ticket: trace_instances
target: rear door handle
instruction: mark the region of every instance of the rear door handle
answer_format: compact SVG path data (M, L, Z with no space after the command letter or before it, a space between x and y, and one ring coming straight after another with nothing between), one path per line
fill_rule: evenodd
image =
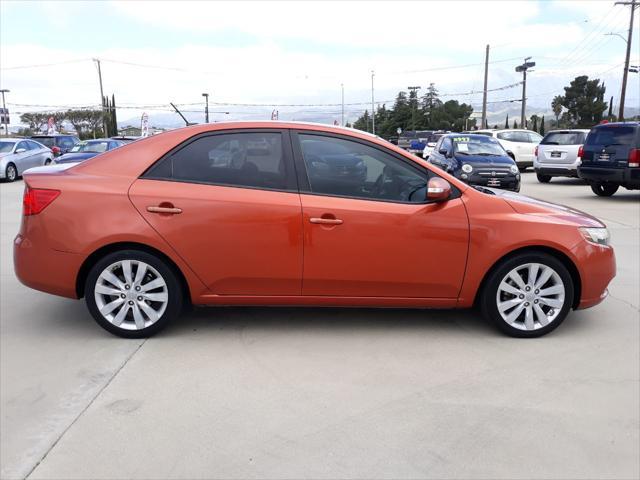
M312 217L309 219L310 223L317 224L335 225L339 225L343 223L343 220L334 218L324 218Z
M147 211L152 213L169 214L178 214L182 213L182 209L174 207L151 206L150 206L147 206Z

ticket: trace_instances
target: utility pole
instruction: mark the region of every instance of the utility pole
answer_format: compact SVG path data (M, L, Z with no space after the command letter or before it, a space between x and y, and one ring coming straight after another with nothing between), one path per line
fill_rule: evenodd
M417 111L418 99L417 91L421 89L421 87L419 86L411 86L407 87L411 92L415 92L415 99L414 108L412 112L412 123L413 129L415 132L416 128L416 115Z
M536 65L535 62L528 62L533 57L526 57L523 64L516 67L514 71L523 73L523 81L521 113L521 128L526 128L526 74L528 69L533 67Z
M488 78L488 67L490 46L487 43L486 48L485 62L484 79L484 85L483 96L482 109L481 128L483 129L487 128L487 100Z
M97 65L98 74L99 78L100 93L101 99L102 121L103 129L103 135L105 136L107 135L106 128L106 121L105 108L104 101L103 86L101 71L101 66L99 58L93 58Z
M10 90L6 89L1 89L0 91L2 95L2 115L3 121L6 114L6 123L3 122L5 127L5 136L9 137L8 136L8 132L9 116L6 112L5 97L5 93L10 93Z
M639 4L634 0L624 2L620 1L615 3L615 5L623 5L631 7L630 18L627 41L627 45L625 63L623 75L622 86L619 109L618 121L624 121L624 114L625 98L629 66L631 46L632 42L633 25L634 13L635 9Z
M342 82L341 84L341 126L343 126L343 128L345 124L344 119L344 85Z
M209 101L208 103L209 94L207 93L202 93L202 96L205 97L206 102L205 107L205 123L209 124Z
M372 69L371 74L371 100L372 116L371 114L372 120L372 132L375 136L375 120L374 99L374 79L375 73Z

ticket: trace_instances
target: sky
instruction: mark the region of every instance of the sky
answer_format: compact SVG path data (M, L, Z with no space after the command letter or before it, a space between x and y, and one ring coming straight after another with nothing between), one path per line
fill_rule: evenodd
M481 109L485 46L490 43L489 90L516 85L487 94L492 112L515 105L504 101L520 98L522 76L513 69L527 56L537 63L527 80L528 114L549 111L550 101L578 74L602 79L616 107L620 95L625 49L625 39L626 35L629 22L629 7L617 6L610 0L576 1L361 1L289 2L123 1L44 2L1 0L0 5L0 87L11 91L5 96L13 124L18 124L20 112L98 105L101 99L95 59L100 59L105 94L115 94L119 120L138 118L145 110L151 119L171 116L169 102L177 103L193 121L204 121L202 92L209 93L211 119L268 118L275 108L284 120L314 117L341 120L342 84L347 119L352 121L371 105L372 70L375 102L390 105L397 92L411 86L421 86L420 95L433 82L445 99L458 99ZM640 74L629 73L626 107L640 107ZM640 65L640 47L637 10L631 64Z

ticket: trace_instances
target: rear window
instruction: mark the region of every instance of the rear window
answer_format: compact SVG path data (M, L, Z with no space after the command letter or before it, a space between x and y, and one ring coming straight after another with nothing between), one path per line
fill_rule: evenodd
M541 142L541 144L546 145L580 145L584 144L586 133L584 132L551 132L547 134Z
M32 137L36 140L44 145L48 147L50 147L54 146L54 138L52 137Z
M612 126L608 127L602 127L591 129L587 138L586 145L598 145L602 146L617 145L631 145L634 141L636 130L636 126Z

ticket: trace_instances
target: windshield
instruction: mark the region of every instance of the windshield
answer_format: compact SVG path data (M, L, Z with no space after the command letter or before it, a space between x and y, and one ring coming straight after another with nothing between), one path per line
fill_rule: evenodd
M613 145L628 145L632 144L634 139L636 128L632 126L611 126L607 127L601 127L592 129L587 138L586 145L600 145L604 146Z
M11 152L15 144L15 142L2 141L1 143L0 141L0 153L4 153Z
M541 142L541 144L546 145L583 145L586 135L584 132L551 132L547 134Z
M100 153L104 152L108 150L108 141L92 141L90 142L81 142L73 146L70 152L76 153L80 152L85 153Z
M506 153L500 144L496 141L489 137L451 137L454 145L454 153L462 155L477 155L504 156Z
M436 143L444 134L445 133L441 133L437 134L432 134L428 136L427 141L429 143Z

